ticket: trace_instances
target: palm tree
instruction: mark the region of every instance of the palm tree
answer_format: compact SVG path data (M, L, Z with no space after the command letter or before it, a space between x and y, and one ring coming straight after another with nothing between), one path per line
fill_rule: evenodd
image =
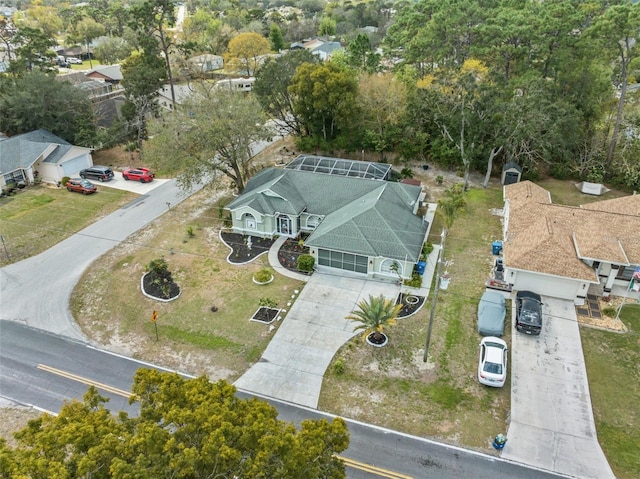
M354 311L344 319L346 319L362 323L354 328L354 331L363 330L363 341L370 335L373 343L380 344L384 341L384 336L383 332L385 328L395 325L397 317L403 305L396 305L392 300L388 299L381 295L377 297L370 295L368 300L363 300L358 303L358 310Z

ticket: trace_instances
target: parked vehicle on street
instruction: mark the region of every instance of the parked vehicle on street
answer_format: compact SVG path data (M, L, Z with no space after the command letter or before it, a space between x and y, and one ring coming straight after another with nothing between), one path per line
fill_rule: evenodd
M516 329L527 334L534 335L539 335L542 328L542 307L543 303L539 294L529 291L519 291L516 295Z
M478 366L478 379L481 384L493 387L503 387L506 381L507 374L508 348L506 342L501 339L496 337L489 336L483 338L480 343L480 348Z
M123 180L130 180L139 181L142 183L151 182L155 176L153 172L147 168L128 168L122 171Z
M110 167L95 165L91 167L81 170L79 174L81 178L85 179L86 178L96 179L101 182L106 181L113 180L114 174Z
M92 183L88 180L79 178L73 178L66 181L66 186L67 190L71 192L79 192L85 195L97 192L97 187Z

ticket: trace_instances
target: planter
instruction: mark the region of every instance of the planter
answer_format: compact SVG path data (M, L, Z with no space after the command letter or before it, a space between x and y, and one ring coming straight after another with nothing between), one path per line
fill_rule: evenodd
M271 277L266 281L262 282L258 281L254 276L252 279L253 282L258 285L265 285L270 283L274 280L274 276L272 274Z
M269 324L273 322L278 316L281 310L279 309L262 306L258 308L258 309L249 320L259 322L265 324Z
M405 302L408 304L413 305L418 304L420 300L417 296L410 295L405 297Z
M181 289L173 282L174 287L172 288L172 292L170 298L161 297L148 293L145 288L145 280L149 273L145 273L141 279L141 290L144 296L157 301L164 302L170 302L180 297L181 293Z
M388 337L383 333L378 333L383 336L382 341L377 341L373 339L372 339L376 333L370 333L366 338L366 342L370 345L374 347L384 347L388 342Z

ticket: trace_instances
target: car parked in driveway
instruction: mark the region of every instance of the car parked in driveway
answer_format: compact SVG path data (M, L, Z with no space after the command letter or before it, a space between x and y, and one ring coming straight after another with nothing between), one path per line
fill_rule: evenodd
M84 169L80 171L79 176L84 179L88 178L95 179L101 182L106 181L113 180L114 174L110 167L95 165L94 166Z
M142 183L151 182L155 176L153 172L147 168L128 168L122 171L123 180L130 180L139 181Z
M89 180L78 178L67 179L66 186L67 190L71 192L79 192L86 195L97 192L97 187L92 183Z
M76 57L66 57L66 62L70 64L82 64L83 62L82 60Z
M506 342L497 337L488 336L483 338L480 343L480 347L478 365L478 379L481 384L493 387L503 387L506 381L507 374L508 348Z
M529 291L519 291L516 295L516 329L521 332L532 335L539 335L542 328L542 307L543 303L539 294Z

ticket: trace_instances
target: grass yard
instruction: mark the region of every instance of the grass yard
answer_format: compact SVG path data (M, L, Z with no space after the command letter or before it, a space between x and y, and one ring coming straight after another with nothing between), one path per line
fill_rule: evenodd
M490 209L501 207L501 189L471 190L468 196L468 205L464 214L456 220L447 237L445 254L446 268L452 279L448 289L439 291L428 363L422 361L431 303L427 303L419 314L399 321L399 325L389 330L390 345L379 349L368 347L358 336L339 351L325 376L319 408L337 414L421 436L437 437L447 442L480 449L488 453L492 452L490 443L497 433L505 431L510 407L510 388L495 389L481 386L476 378L479 337L476 328L477 303L484 289L484 282L492 266L491 242L501 235L500 217L491 216ZM434 243L439 243L440 226L436 223L432 229ZM506 340L510 341L508 327Z
M238 266L228 264L226 258L230 251L219 239L220 222L218 206L208 189L193 196L133 236L130 240L101 257L85 274L72 296L71 310L84 332L108 348L134 357L195 374L206 374L213 379L234 380L260 358L272 335L268 325L248 320L258 308L261 297L273 299L281 309L288 301L293 291L304 286L298 281L279 276L269 285L256 285L252 280L253 274L268 262L263 255L252 263ZM180 299L164 304L145 297L141 294L140 281L149 261L163 256L182 291ZM156 343L154 324L150 321L153 310L159 311L157 323L159 339ZM194 236L190 237L186 231L191 226Z
M536 181L536 184L544 188L550 192L553 204L558 204L572 206L577 206L594 202L616 198L628 195L631 193L613 189L601 196L589 195L581 192L572 184L574 182L549 178L541 181Z
M0 267L38 254L93 223L98 218L108 214L136 198L135 194L100 186L97 193L87 196L69 192L65 189L42 185L34 185L21 190L16 195L0 198L0 229L9 259L3 250L0 254Z
M620 317L629 329L628 333L618 333L603 331L587 327L581 327L581 335L589 381L589 386L599 442L614 472L619 479L630 479L640 477L640 457L639 453L640 432L640 305L626 305L621 311Z

